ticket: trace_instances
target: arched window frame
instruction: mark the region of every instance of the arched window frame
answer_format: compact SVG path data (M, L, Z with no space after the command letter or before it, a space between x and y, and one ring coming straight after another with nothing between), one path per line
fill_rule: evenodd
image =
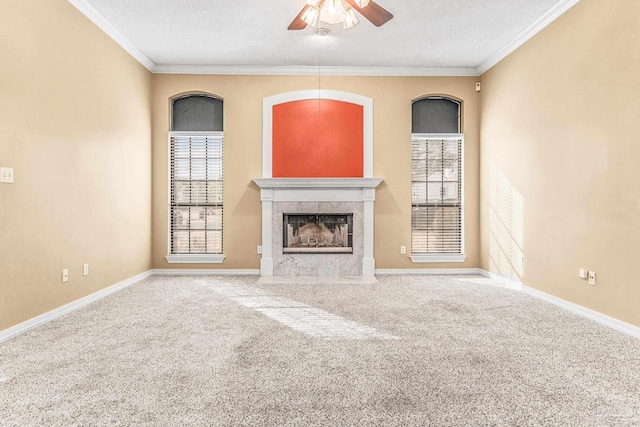
M462 101L446 95L429 95L412 100L412 169L411 261L415 263L444 262L464 262L466 257L464 251L464 136L462 132ZM415 103L427 100L446 100L457 104L457 132L438 133L438 129L419 129L427 132L415 132L413 120ZM445 175L445 162L451 163L452 157L443 153L451 153L455 146L457 173ZM433 152L437 153L440 146L440 156L430 157L429 147L437 147ZM440 175L429 171L440 169ZM436 164L434 168L430 168L432 163ZM433 226L439 220L439 226ZM456 189L451 188L455 184Z
M225 104L222 98L208 93L196 92L176 95L170 99L170 130L168 138L169 166L169 189L168 254L165 259L170 263L222 263L225 257L223 253L223 224L224 202L223 196L224 178L223 172L224 156L223 109ZM191 97L200 97L209 98L222 102L211 104L220 106L219 120L212 119L211 125L193 124L198 129L210 127L215 129L207 130L174 130L174 102ZM219 112L213 108L215 114Z

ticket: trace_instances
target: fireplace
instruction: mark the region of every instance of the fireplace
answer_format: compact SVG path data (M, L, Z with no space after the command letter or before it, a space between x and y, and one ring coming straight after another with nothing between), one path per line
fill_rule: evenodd
M374 243L374 205L376 189L383 179L373 177L373 100L356 94L329 90L312 89L273 95L263 100L262 178L253 179L259 188L262 205L262 256L260 262L261 276L361 276L370 277L375 275ZM341 125L348 114L348 129ZM338 155L336 148L348 149L348 156L344 150ZM295 156L297 162L292 166L290 158ZM306 153L301 158L293 153ZM310 133L321 138L309 138Z
M329 254L336 253L353 254L353 214L328 214L283 214L283 254L290 253L294 254L319 253Z

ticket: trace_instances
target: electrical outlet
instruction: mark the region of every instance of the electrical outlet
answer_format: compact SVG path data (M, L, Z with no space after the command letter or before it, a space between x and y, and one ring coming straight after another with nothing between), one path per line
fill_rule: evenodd
M596 285L596 273L592 271L589 271L588 274L588 284L594 286Z
M406 254L406 246L400 246L400 253L402 254Z
M14 172L13 168L4 167L0 167L0 183L10 183L8 184L14 183Z
M62 272L62 282L68 282L69 278L69 274L68 269L63 269Z
M83 265L83 276L87 276L89 273L89 265L90 264L86 263L84 264Z
M257 248L257 254L262 254L263 250L263 249L261 245L258 245Z

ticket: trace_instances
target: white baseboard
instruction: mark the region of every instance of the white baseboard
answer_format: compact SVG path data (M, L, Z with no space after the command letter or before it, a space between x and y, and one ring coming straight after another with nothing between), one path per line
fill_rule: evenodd
M120 282L48 312L38 316L0 332L0 343L10 339L33 328L53 320L101 299L140 281L151 276L204 275L260 275L260 269L238 269L234 270L230 269L153 269L124 280Z
M119 291L152 275L151 270L149 270L108 287L60 307L2 331L0 331L0 343L5 341L38 326L53 320L101 299L111 294Z
M541 300L550 303L575 314L589 319L608 327L636 338L640 339L640 328L565 300L524 285L518 281L495 274L479 268L471 268L449 269L377 269L375 274L382 275L481 275L505 283L514 285L510 287ZM260 270L256 269L155 269L144 272L53 310L0 332L0 343L27 331L94 302L154 275L160 276L217 275L243 275L260 276Z
M554 296L524 285L522 285L520 290L524 293L546 302L550 303L580 316L587 318L610 328L634 337L640 339L640 328L603 314Z
M506 277L495 273L491 273L485 270L481 270L481 274L499 282L510 285L509 287L541 300L559 307L572 313L591 320L610 328L636 338L640 339L640 328L619 320L576 304L527 286L521 283L517 278L511 277Z
M204 276L202 275L211 276L229 276L233 275L240 276L260 276L260 269L152 269L152 275L159 276Z
M485 275L484 270L477 268L425 268L419 269L376 269L376 275Z

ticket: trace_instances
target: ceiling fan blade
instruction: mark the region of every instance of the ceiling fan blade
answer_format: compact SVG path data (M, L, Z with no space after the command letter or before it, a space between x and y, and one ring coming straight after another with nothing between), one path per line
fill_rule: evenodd
M346 0L346 2L377 27L380 27L393 18L393 15L373 1L370 1L368 5L363 8L361 8L356 4L354 0Z
M296 17L291 23L288 28L288 30L301 30L305 28L306 28L307 24L306 23L302 18L302 17L308 9L313 7L307 4Z

